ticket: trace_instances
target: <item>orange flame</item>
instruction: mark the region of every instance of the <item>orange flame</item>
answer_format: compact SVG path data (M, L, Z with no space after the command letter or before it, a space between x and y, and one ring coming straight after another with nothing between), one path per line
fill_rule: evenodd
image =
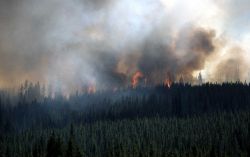
M88 94L92 94L96 93L96 86L94 85L90 85L87 90Z
M169 79L166 79L164 82L164 86L165 86L169 88L171 87L172 83L173 82Z
M173 82L173 80L172 82L173 78L170 72L168 72L166 78L164 82L164 86L170 88L172 86Z
M139 79L143 78L143 74L139 71L137 71L132 77L131 83L133 88L134 88L138 85L139 81Z

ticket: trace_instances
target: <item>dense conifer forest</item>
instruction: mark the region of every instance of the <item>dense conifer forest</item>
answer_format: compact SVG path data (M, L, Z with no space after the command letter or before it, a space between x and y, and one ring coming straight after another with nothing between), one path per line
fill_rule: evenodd
M14 95L11 91L0 90L0 156L3 157L183 157L201 157L205 156L210 157L228 156L232 157L243 156L250 156L250 85L245 83L204 84L195 86L188 84L174 84L170 87L162 85L151 87L140 86L136 88L126 88L108 91L100 91L90 94L79 92L66 97L59 93L52 96L45 93L44 88L38 84L26 83Z
M250 157L250 0L0 0L0 157Z

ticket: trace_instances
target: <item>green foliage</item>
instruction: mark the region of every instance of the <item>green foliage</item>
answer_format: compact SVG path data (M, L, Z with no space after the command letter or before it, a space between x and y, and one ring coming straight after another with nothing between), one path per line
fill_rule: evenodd
M63 154L62 149L62 143L60 138L58 138L60 137L56 138L54 132L49 139L48 141L47 148L47 152L46 157L62 157Z
M9 146L8 145L5 153L5 157L11 157L11 154Z
M249 152L249 135L250 111L241 111L239 112L224 112L213 114L209 114L197 117L181 118L162 118L158 117L137 119L133 120L103 121L90 124L86 124L78 126L74 126L74 136L71 135L72 127L68 127L63 129L57 129L53 131L51 129L36 131L26 131L16 136L9 136L4 139L5 143L10 149L14 156L19 156L25 152L32 155L29 148L30 144L29 136L33 138L35 142L32 148L36 148L37 143L39 143L41 135L48 140L46 149L39 150L38 156L45 153L47 157L51 156L56 157L62 156L66 157L83 157L87 156L104 157L125 157L129 156L134 157L150 157L187 156L196 157L205 156L209 157L224 156L232 157L237 156L247 156ZM18 149L19 144L25 147Z
M68 143L66 153L66 157L73 157L74 156L73 145L73 140L71 137Z
M83 157L82 153L79 147L77 146L76 148L75 157Z
M170 89L163 86L121 90L116 92L97 93L92 95L79 94L73 95L68 99L60 98L54 98L38 96L38 83L33 90L36 90L36 94L28 91L28 85L23 87L20 97L10 99L4 92L0 94L0 152L3 157L183 157L208 157L225 156L229 157L242 156L250 156L250 85L236 84L207 84L200 86L193 86L181 84L174 84ZM40 98L36 101L30 100L28 95L32 98ZM16 100L17 104L7 106L3 104L11 104Z

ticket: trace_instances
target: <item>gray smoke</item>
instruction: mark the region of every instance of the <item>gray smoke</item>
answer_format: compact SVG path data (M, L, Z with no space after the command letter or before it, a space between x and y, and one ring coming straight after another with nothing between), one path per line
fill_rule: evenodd
M176 0L176 6L171 7L169 0L140 0L136 1L124 0L75 0L71 1L61 0L0 0L0 87L10 87L17 86L26 80L37 82L38 81L51 87L55 91L60 89L68 93L92 85L100 89L121 87L130 85L132 76L138 71L142 72L148 83L153 84L162 83L167 77L177 81L181 76L187 81L191 82L195 80L194 73L205 69L210 73L207 81L217 81L223 73L223 80L230 80L235 70L229 71L234 64L238 64L239 77L242 81L246 77L245 74L249 67L247 62L241 62L246 56L246 49L240 44L241 53L232 55L231 50L221 58L221 50L229 45L218 42L222 38L230 39L225 34L235 34L234 25L230 25L227 20L222 21L230 26L223 32L213 23L203 25L200 21L204 21L205 15L200 17L184 10L181 1ZM246 13L241 11L240 6L230 2L207 0L225 12L224 14L231 18L223 18L232 20ZM207 66L208 61L212 67ZM185 2L185 5L193 2ZM245 5L244 10L248 10Z
M196 28L189 26L184 28L178 33L178 37L174 39L170 39L170 41L166 43L163 43L164 40L160 38L151 37L146 41L144 46L142 50L142 55L138 62L138 66L140 70L144 73L150 82L158 84L161 83L165 79L169 77L173 79L172 81L174 81L182 76L188 80L186 81L192 81L192 73L197 70L200 70L204 68L205 61L207 57L213 53L215 49L215 45L213 44L215 37L215 32L212 30L207 30L200 28Z

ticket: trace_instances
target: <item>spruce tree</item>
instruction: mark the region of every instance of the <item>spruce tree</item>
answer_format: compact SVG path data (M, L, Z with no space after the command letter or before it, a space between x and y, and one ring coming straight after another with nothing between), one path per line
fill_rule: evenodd
M73 157L74 156L73 153L73 147L74 149L73 144L73 140L74 139L70 138L67 145L66 156L64 157Z
M6 148L5 157L11 157L10 150L10 148L8 147Z
M47 148L47 152L46 157L61 157L63 153L62 152L62 145L61 141L59 137L57 138L55 138L55 134L53 132L49 140L48 141Z
M83 156L78 146L77 145L76 150L75 157L83 157Z

